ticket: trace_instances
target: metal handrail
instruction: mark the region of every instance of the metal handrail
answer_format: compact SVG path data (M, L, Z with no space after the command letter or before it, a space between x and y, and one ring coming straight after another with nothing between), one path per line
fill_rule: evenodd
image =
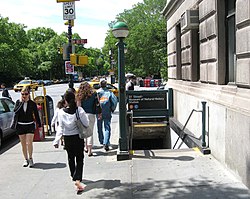
M184 140L187 134L185 132L184 134L184 129L185 129L194 111L195 112L201 112L202 114L202 147L206 147L205 135L206 133L205 129L206 125L206 102L201 102L202 104L202 110L199 110L193 109L190 114L185 124L180 132L180 135L177 140L173 147L173 149L174 149L180 138Z

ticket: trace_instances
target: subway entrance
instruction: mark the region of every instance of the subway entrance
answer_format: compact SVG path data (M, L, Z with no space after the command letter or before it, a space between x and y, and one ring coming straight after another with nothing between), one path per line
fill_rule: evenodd
M169 122L169 118L172 114L172 90L171 89L167 90L151 90L129 91L126 92L127 98L127 116L128 132L129 150L139 150L162 149L171 149L171 140Z

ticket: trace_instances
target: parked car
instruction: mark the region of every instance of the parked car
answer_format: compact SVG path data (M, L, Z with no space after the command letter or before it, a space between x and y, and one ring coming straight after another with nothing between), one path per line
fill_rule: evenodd
M19 82L19 83L15 85L13 89L14 89L15 92L21 91L23 88L24 87L28 87L30 89L38 90L39 85L38 85L37 81L33 80L26 79Z
M50 80L43 80L44 86L52 85L52 81Z
M59 84L60 82L60 80L56 79L54 79L53 82L53 84Z
M15 134L15 130L14 130L10 128L13 116L14 116L14 109L15 103L11 100L8 98L3 97L1 98L0 99L0 149L4 140L9 137Z
M41 86L44 84L43 81L44 80L37 80L38 85Z

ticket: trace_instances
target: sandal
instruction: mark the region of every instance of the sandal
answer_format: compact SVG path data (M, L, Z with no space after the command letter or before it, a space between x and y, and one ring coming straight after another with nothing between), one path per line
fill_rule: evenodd
M75 185L77 188L77 194L81 194L84 190L86 186L83 186L79 183L75 183Z

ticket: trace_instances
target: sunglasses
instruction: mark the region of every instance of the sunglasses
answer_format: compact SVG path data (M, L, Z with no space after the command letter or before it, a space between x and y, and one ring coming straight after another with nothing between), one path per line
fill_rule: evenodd
M28 93L21 93L21 95L26 95L26 96L30 94Z

